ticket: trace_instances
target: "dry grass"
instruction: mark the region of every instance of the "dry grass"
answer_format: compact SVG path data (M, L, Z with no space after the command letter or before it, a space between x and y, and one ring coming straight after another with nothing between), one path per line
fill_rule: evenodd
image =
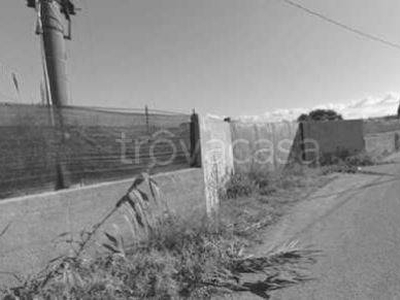
M321 159L321 169L323 174L336 173L357 173L361 167L377 165L377 164L381 163L381 158L373 156L364 152L353 155L348 155L347 153L343 153L340 155L327 155Z
M228 182L225 188L226 192L221 205L221 217L228 223L230 223L236 235L242 237L249 243L259 242L260 230L275 223L285 214L289 211L292 206L318 188L324 185L332 179L332 176L323 176L321 169L313 169L297 165L295 165L281 173L245 174L235 175L233 181ZM239 185L243 187L239 190L236 187L237 181L241 181ZM242 190L251 191L246 193L238 192Z
M43 285L45 274L32 279L25 285L13 290L13 294L23 299L52 299L56 298L73 299L207 299L213 295L243 291L251 292L266 298L270 291L306 281L311 279L304 271L304 267L315 262L318 252L306 249L289 248L259 257L243 256L242 251L243 247L240 242L225 235L227 233L204 230L200 232L186 232L186 228L174 225L169 234L168 243L164 244L151 242L134 251L123 254L109 253L92 259L72 258L64 261L62 267L54 266L59 270L52 273L52 277ZM260 274L264 278L255 282L246 282L242 280L243 274Z
M149 208L149 204L161 205L157 184L147 176L137 178L125 196L118 201L112 211L89 230L83 232L74 255L61 257L49 263L45 269L34 276L23 280L19 287L7 287L2 295L7 295L8 299L184 299L206 299L216 294L248 291L267 299L269 291L306 281L311 279L304 272L304 267L315 262L318 252L308 249L299 249L293 244L283 249L257 257L243 255L250 234L245 232L260 229L268 224L257 225L262 220L261 215L257 215L252 219L232 212L230 218L211 219L201 215L184 220L170 213L161 217L154 216ZM82 255L90 241L95 238L107 219L123 205L130 209L135 232L127 242L122 236L105 233L108 242L103 244L103 251L96 256ZM300 175L292 170L293 180L278 178L270 181L283 193L288 190L302 189L308 181L299 179ZM266 186L259 176L257 180L251 179L261 198L254 202L269 208L274 201L268 202L271 196L280 194L277 192L264 194ZM249 273L261 275L262 279L255 282L244 282L244 275ZM149 193L145 193L140 187L147 184ZM278 207L272 209L271 215L277 215ZM236 213L240 210L239 202L235 203ZM237 197L226 201L240 201Z

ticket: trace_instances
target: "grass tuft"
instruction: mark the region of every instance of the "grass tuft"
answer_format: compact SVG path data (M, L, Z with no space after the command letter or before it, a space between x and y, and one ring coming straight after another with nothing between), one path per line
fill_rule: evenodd
M221 217L225 222L231 224L235 235L244 239L246 243L250 244L262 242L263 238L261 229L274 224L296 203L318 188L330 181L332 176L321 176L321 169L314 169L299 165L293 165L288 167L281 172L255 172L248 174L242 174L236 175L232 181L226 184L227 190L238 181L238 177L241 181L241 186L245 185L250 192L244 194L240 193L230 194L235 196L222 198L220 211Z
M364 152L353 155L344 155L340 156L332 155L326 155L321 161L321 167L323 174L336 173L356 173L359 171L360 167L371 166L375 165L379 163L378 159Z
M246 226L257 224L246 220L244 228L237 227L239 219L227 219L222 216L218 219L211 219L207 216L197 215L184 219L170 213L159 216L152 214L146 203L161 203L160 197L154 191L158 190L157 184L146 175L136 179L126 195L117 202L114 209L88 231L83 232L77 250L73 256L62 256L50 262L43 271L23 281L21 285L4 290L2 295L11 299L172 299L209 299L211 295L245 291L264 297L273 290L306 281L311 279L304 271L304 267L313 263L318 252L306 249L300 249L293 245L256 257L243 254L247 245ZM107 242L102 244L102 251L95 255L82 255L90 241L96 238L106 220L121 206L130 209L133 225L138 231L129 238L140 236L140 239L126 242L119 236L103 232ZM278 190L289 188L293 189L305 183L295 180L286 182L281 177L266 181L260 177L249 177L244 179L243 190L238 189L236 196L261 191L271 184L276 185ZM257 281L247 281L246 274L257 274ZM141 184L149 185L149 192L145 193ZM225 201L236 201L240 198L232 198ZM251 228L251 232L260 228L264 226ZM249 182L251 189L245 187ZM293 176L297 178L294 171Z

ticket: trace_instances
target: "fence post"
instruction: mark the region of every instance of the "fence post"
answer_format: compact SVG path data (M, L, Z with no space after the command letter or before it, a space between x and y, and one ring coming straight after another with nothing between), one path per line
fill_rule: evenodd
M145 116L146 122L147 134L151 135L150 134L149 119L149 112L147 104L145 107Z
M304 124L303 122L299 122L300 136L300 145L301 157L301 161L303 162L305 161L307 157L306 156L304 137Z
M197 113L193 110L193 112L191 116L190 129L190 159L191 157L190 163L190 167L201 167L201 155L200 134L199 117Z

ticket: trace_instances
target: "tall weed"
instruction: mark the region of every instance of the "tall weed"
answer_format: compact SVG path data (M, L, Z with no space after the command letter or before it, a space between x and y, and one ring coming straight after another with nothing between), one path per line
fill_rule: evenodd
M50 262L43 271L24 281L20 286L8 289L4 294L10 299L173 299L189 298L200 299L210 298L212 294L240 291L248 291L260 295L266 295L271 290L310 279L303 274L302 267L315 261L316 251L289 248L284 251L268 253L260 257L244 256L245 242L237 235L230 224L201 215L195 215L185 219L170 213L158 216L152 214L150 204L162 205L157 184L147 174L136 178L124 197L119 200L107 216L94 225L91 230L83 232L76 253L71 256L62 256ZM104 251L96 256L83 255L90 242L98 237L98 233L107 220L123 205L130 210L134 231L129 241L125 241L121 234L104 233L106 240L102 245ZM244 282L242 276L247 273L259 274L263 279L256 282ZM142 184L148 187L145 191Z

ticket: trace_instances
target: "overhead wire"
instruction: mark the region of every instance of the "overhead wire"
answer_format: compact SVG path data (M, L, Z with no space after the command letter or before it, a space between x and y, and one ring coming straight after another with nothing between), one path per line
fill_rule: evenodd
M385 45L396 49L400 51L400 43L393 42L386 39L378 35L371 34L369 33L353 27L342 22L336 20L321 13L307 7L297 2L290 0L277 0L283 2L306 13L336 26L365 38Z

